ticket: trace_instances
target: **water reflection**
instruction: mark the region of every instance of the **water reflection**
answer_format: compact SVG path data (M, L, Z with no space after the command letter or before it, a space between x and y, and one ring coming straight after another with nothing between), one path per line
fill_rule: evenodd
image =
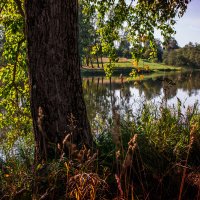
M138 82L134 81L126 81L126 77L123 80L119 77L114 77L110 80L103 77L91 77L83 78L83 87L86 104L88 112L88 116L91 121L101 116L101 119L108 120L108 116L110 116L114 106L118 108L121 113L135 112L144 102L153 102L156 106L165 103L165 106L170 106L177 105L179 99L182 103L182 108L185 109L189 106L193 106L196 101L200 100L200 74L199 70L194 72L177 73L170 73L160 76L155 77L154 75L144 80Z

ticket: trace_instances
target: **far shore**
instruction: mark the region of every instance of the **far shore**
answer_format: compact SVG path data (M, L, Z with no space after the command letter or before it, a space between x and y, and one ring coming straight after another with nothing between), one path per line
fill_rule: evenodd
M149 61L145 61L141 60L138 64L138 67L134 66L133 61L132 59L125 59L127 60L122 59L124 60L114 63L113 72L112 76L118 76L122 75L125 76L129 76L129 75L132 71L134 68L136 70L137 74L148 74L165 72L180 71L187 70L186 68L182 67L171 66L165 65L161 63L154 63ZM101 64L99 65L100 67L98 68L96 63L94 63L93 65L93 69L92 67L84 66L81 67L81 75L84 76L104 76L106 75L103 68ZM104 66L109 63L108 62L104 62L103 64Z

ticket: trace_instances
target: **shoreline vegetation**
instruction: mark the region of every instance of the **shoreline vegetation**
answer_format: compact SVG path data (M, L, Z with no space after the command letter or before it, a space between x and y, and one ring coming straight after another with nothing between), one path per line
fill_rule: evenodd
M141 200L147 199L152 200L184 199L191 200L200 198L200 128L200 111L197 104L187 108L185 113L181 108L180 101L177 108L166 107L163 98L163 104L159 107L156 105L143 103L134 114L128 112L121 116L119 108L114 103L116 99L113 96L111 115L105 119L103 114L91 123L92 130L94 134L95 143L100 152L93 152L93 149L87 149L84 145L83 149L79 149L71 142L67 134L63 143L69 149L70 155L68 156L61 154L59 159L49 163L36 165L34 163L34 146L33 135L29 134L17 141L15 148L15 152L8 148L9 141L3 140L1 141L3 145L0 154L0 199L32 199L32 193L31 187L36 179L33 169L37 168L36 172L40 173L39 182L50 185L47 191L44 195L55 191L59 199L111 199L115 200L119 199L124 200L134 199ZM162 64L141 61L135 69L139 70L139 74L144 74L144 79L161 76L166 74L180 73L190 69L185 68L169 66ZM113 80L121 85L121 81L127 81L125 77L129 75L133 68L132 60L116 63L113 76L119 76ZM94 68L82 67L82 74L87 79L94 79L90 76L105 76L104 68L97 68L94 64ZM141 70L149 65L149 69L145 71ZM48 173L48 180L45 179L45 173ZM119 78L123 72L123 80ZM103 82L110 83L108 79Z
M134 67L133 59L130 59L120 58L118 62L112 63L114 64L113 71L113 76L118 76L122 75L125 76L129 76L129 75L132 71L134 68L136 70L138 74L151 74L155 73L172 72L179 72L189 70L199 70L197 69L189 68L166 65L162 63L157 63L146 60L140 60L137 67L135 65ZM83 77L88 76L104 76L106 75L103 67L102 66L98 68L96 62L95 64L94 62L93 67L89 66L82 66L81 69L81 74ZM105 67L109 63L107 58L104 58L103 66Z
M120 118L119 111L116 106L112 108L113 115L108 123L101 124L101 119L97 125L101 134L96 135L95 140L100 153L93 153L84 146L82 150L77 149L67 140L62 142L71 147L71 156L67 157L62 155L59 159L49 163L35 166L33 162L33 142L27 142L26 138L18 144L16 154L7 154L6 161L0 160L1 167L0 180L0 198L3 199L31 199L31 185L34 180L33 168L37 167L37 172L41 174L40 180L44 184L51 183L47 191L56 190L59 199L120 199L124 200L135 199L141 200L146 199L152 200L184 199L191 200L200 198L200 173L199 165L200 157L199 153L200 147L200 114L196 105L192 108L188 108L186 115L182 116L182 112L179 108L175 110L162 106L159 113L157 107L152 105L144 104L140 110L133 115L127 114ZM48 173L48 180L43 180L43 173ZM85 198L82 198L83 193Z
M142 103L140 108L133 114L129 112L122 115L118 106L114 105L116 100L113 95L113 102L111 102L111 116L100 115L97 119L90 120L96 146L100 150L96 152L84 146L80 149L70 141L70 137L68 133L62 142L63 146L69 149L70 154L67 156L62 153L63 149L59 145L60 157L52 161L36 165L34 162L34 143L33 134L31 133L19 138L11 148L10 139L1 138L2 149L0 149L0 199L17 199L28 200L32 198L32 184L37 180L40 184L41 189L45 185L49 185L47 189L40 199L48 199L44 195L56 194L58 199L95 200L101 199L106 200L127 200L131 199L138 200L166 200L170 199L189 200L196 200L200 198L200 115L197 103L190 107L186 108L186 112L181 111L181 102L178 102L177 108L172 108L165 106L165 98L161 106ZM150 77L158 77L167 74L181 73L190 70L195 70L182 67L175 67L157 63L145 62L141 60L136 68L139 75L143 75L144 80ZM120 84L128 80L127 77L133 68L132 60L117 62L114 71L113 76L119 76L111 79ZM95 82L95 76L105 76L104 68L97 68L94 62L94 68L82 67L82 76ZM103 82L110 83L108 79ZM39 176L34 173L34 170Z

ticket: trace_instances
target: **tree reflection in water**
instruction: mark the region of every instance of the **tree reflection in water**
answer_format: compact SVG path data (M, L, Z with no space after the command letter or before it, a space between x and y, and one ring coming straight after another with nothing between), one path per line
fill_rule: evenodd
M189 106L193 106L196 101L200 100L200 71L194 71L196 72L174 73L167 74L164 76L157 77L155 78L151 77L136 83L133 81L128 82L124 76L122 82L122 77L112 77L111 80L107 79L103 77L91 77L83 78L83 88L87 109L89 119L92 123L92 128L97 127L101 128L102 123L102 129L108 128L111 120L112 122L113 113L119 113L121 116L127 114L127 113L132 114L140 109L142 105L146 102L151 102L155 105L175 106L177 105L177 101L179 98L182 102L182 106L184 110ZM104 130L95 130L97 132Z

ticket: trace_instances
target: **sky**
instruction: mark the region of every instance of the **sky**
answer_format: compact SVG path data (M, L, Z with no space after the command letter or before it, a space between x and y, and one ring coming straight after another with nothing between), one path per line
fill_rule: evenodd
M191 42L195 43L196 42L200 44L200 0L192 0L188 5L186 12L182 18L177 18L177 24L175 25L176 35L174 36L180 46L182 47Z

